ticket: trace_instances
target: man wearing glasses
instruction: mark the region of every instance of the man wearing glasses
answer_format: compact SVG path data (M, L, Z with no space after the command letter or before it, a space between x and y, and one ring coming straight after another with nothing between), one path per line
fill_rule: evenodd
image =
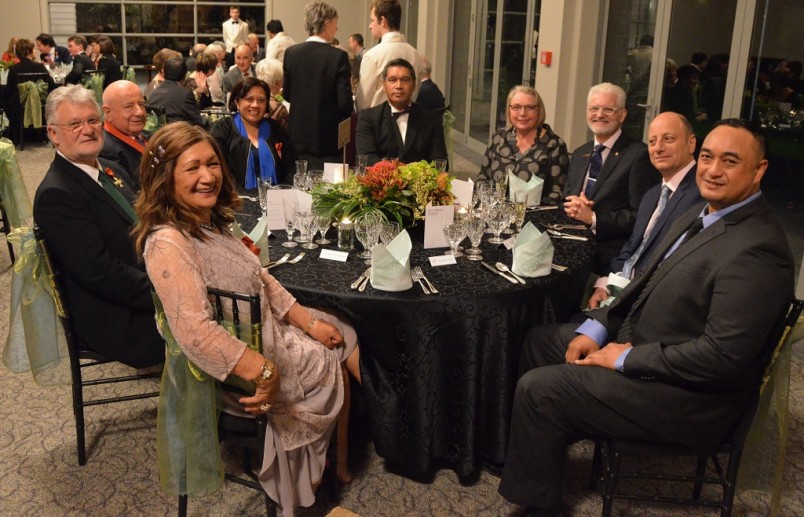
M55 265L61 271L68 309L72 315L74 328L80 347L93 350L108 358L139 368L158 364L164 360L164 344L156 329L149 280L137 258L130 236L131 227L138 221L132 205L135 193L127 173L113 162L97 159L103 146L101 113L93 92L78 85L56 88L48 97L46 107L48 135L56 148L56 155L45 177L36 192L34 203L34 220L43 231Z
M383 87L388 100L375 107L361 110L358 115L358 122L356 132L356 149L358 154L367 154L369 166L385 157L398 159L406 163L424 160L447 159L443 128L440 115L433 111L419 106L411 101L416 82L416 76L412 64L403 59L394 59L387 64L381 75Z
M563 192L566 199L564 206L567 215L588 225L596 235L598 246L598 254L595 269L596 274L608 274L607 268L629 237L632 232L641 198L648 189L660 181L661 176L651 164L645 144L631 138L622 131L621 126L627 115L625 108L626 94L620 87L610 83L602 83L591 87L587 99L587 123L594 136L594 140L579 147L572 154L567 181Z

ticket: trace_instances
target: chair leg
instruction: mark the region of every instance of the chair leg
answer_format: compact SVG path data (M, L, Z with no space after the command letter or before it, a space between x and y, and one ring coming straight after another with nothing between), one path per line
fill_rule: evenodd
M87 460L86 456L85 435L84 410L82 387L79 381L79 384L73 383L72 389L74 414L76 431L78 462L80 466L86 465Z
M178 502L178 513L179 517L186 517L187 513L188 496L186 495L179 495Z
M706 465L708 461L708 456L702 456L698 458L695 477L696 477L692 498L696 501L700 499L701 494L703 485L703 480L706 470Z

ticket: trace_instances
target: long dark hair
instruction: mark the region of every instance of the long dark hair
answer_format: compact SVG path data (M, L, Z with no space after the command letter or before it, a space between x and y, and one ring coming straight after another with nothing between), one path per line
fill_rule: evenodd
M221 231L227 231L228 227L234 220L234 211L241 204L223 155L213 137L201 128L184 122L174 122L163 127L152 136L144 151L140 168L140 175L142 187L134 207L140 219L132 231L138 254L142 254L146 239L156 225L169 225L197 239L204 240L206 237L199 227L191 208L176 198L174 174L177 159L190 147L200 142L206 142L212 147L221 163L222 173L222 185L216 204L212 210L211 223Z

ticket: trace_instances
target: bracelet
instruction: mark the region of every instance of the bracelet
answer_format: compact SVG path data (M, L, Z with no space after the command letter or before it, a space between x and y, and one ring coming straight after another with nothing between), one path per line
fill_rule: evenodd
M307 325L303 330L304 334L309 335L310 335L310 331L312 328L317 322L317 318L313 317L312 317L310 321Z
M260 373L250 381L258 386L263 385L267 383L273 378L275 367L274 363L268 359L266 359L261 368Z

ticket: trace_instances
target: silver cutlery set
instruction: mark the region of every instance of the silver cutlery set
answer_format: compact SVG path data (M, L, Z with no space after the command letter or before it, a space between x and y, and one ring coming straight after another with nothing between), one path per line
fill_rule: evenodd
M299 262L305 256L305 252L301 252L296 256L292 259L290 259L290 253L287 253L280 258L276 261L270 262L266 267L266 269L271 269L275 267L279 266L283 264L295 264Z

